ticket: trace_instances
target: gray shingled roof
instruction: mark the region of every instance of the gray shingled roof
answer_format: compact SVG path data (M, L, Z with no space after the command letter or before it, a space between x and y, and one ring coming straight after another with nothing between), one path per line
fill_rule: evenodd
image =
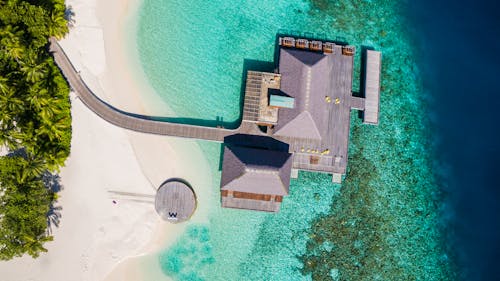
M327 132L328 120L328 116L327 105L325 101L325 95L330 94L332 66L333 64L330 56L320 53L294 49L288 49L282 48L280 50L279 71L281 75L281 91L290 96L295 98L295 108L291 109L285 108L280 108L278 114L278 123L275 127L274 132L275 135L320 140L326 136L322 136Z
M221 183L221 190L228 190L251 193L262 194L279 195L283 196L289 194L289 186L292 163L292 155L287 152L234 146L230 147L226 146L224 150Z

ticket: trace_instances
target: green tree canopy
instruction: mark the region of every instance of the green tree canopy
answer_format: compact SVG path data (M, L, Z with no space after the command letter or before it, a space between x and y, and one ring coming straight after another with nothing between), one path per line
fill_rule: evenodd
M63 0L0 0L0 145L8 148L10 154L0 158L0 259L8 259L25 254L35 257L45 250L42 244L53 239L47 233L47 216L57 196L44 184L43 174L52 171L56 171L63 165L70 152L71 130L71 121L69 95L69 88L47 49L48 37L62 38L68 31L68 24L64 17L66 8Z

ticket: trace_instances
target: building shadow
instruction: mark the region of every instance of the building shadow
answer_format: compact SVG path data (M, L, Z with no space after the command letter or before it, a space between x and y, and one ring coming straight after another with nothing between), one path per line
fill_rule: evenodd
M223 160L224 156L224 152L225 144L223 143L221 143L219 149L220 153L219 151L219 160L218 171L222 171Z
M268 150L278 151L282 151L289 152L289 144L286 143L267 136L261 136L241 134L234 134L224 138L224 143L220 145L219 171L221 171L224 157L224 150L226 146L240 146L250 148L254 148Z
M234 134L224 138L224 144L230 146L246 146L244 147L263 149L269 150L284 151L288 151L290 145L286 143L267 136L263 136L240 134Z
M218 128L236 129L240 126L241 122L240 120L229 122L224 121L223 116L217 116L215 120L204 119L183 117L172 117L156 116L133 113L121 110L101 100L103 102L110 108L123 114L128 116L140 119L162 122L180 124L198 126Z
M230 129L234 129L238 128L241 122L239 119L235 121L229 122L225 121L222 116L216 116L215 120L203 119L194 118L180 117L166 117L150 116L151 120L163 122L182 124L189 125L208 127L212 127L216 128L217 127Z
M185 179L181 178L170 178L166 180L160 185L160 187L168 183L173 182L179 182L184 184L190 188L192 188L190 184Z

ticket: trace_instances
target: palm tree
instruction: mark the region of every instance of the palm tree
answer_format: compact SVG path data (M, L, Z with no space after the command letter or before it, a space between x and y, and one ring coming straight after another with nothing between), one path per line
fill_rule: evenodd
M65 120L65 118L62 118L55 120L44 118L42 116L42 121L39 128L36 131L36 135L39 136L44 136L48 137L51 142L57 140L61 139L62 137L68 129ZM42 113L46 111L41 112Z
M36 84L29 88L29 93L26 98L26 99L30 106L30 107L36 111L40 111L45 110L48 106L49 108L50 101L51 99L49 95L49 91L45 87L41 87L39 83Z
M57 39L61 39L68 33L69 29L69 23L66 17L68 15L72 16L74 13L66 7L64 1L54 2L56 1L51 1L53 6L50 12L50 17L48 25L49 32L49 36L53 36ZM71 11L68 14L67 11Z
M29 189L37 189L40 183L36 180L41 178L42 174L46 171L45 163L42 158L37 157L21 148L20 153L25 155L18 156L15 158L16 164L19 168L15 170L15 185L19 186L23 186Z
M47 252L47 251L43 246L44 242L48 242L53 240L53 236L46 236L44 235L40 237L34 238L30 237L32 236L25 235L22 239L24 243L23 246L23 252L27 253L34 258L38 257L41 252Z
M8 112L14 115L18 114L24 110L24 104L23 100L16 95L16 92L11 88L6 88L5 92L1 95L0 96L0 110Z
M4 94L9 90L8 79L4 77L0 76L0 94Z
M65 18L64 12L65 8L62 11L62 12L55 10L51 12L50 19L48 26L50 36L54 36L57 39L62 39L68 32L68 23Z
M23 33L22 31L19 31L17 27L13 27L10 25L5 26L0 32L1 44L9 56L17 60L21 58L24 52L24 48L21 42L21 40Z
M55 96L51 93L54 93L55 90L57 90L57 83L55 82L55 78L54 67L52 63L48 61L45 61L45 62L47 66L47 70L45 75L42 80L40 80L38 85L41 89L45 89L49 91L51 95L51 96Z
M33 178L41 176L45 171L45 164L43 160L33 155L27 155L26 160L23 166L23 170L27 177L33 177Z
M59 167L63 166L66 159L68 155L68 151L61 149L61 147L52 147L43 152L43 156L46 161L48 170L53 172L59 170Z
M26 80L29 82L35 83L45 77L45 74L47 71L45 62L37 62L36 56L33 52L29 52L26 59L24 61L20 61L21 68L21 72L23 72L26 76Z

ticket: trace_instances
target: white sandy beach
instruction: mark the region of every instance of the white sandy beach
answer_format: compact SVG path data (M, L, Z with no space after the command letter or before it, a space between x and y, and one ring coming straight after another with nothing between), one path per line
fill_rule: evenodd
M217 203L212 192L212 181L209 167L196 141L135 133L118 128L102 120L85 107L72 93L73 134L71 155L60 174L63 188L58 205L62 206L60 227L53 229L54 241L46 244L48 252L36 259L26 256L6 262L0 262L0 277L5 281L48 280L52 281L83 280L152 280L167 280L153 258L141 259L136 257L157 252L175 241L184 229L186 224L175 225L162 221L154 210L154 196L156 188L164 181L173 177L186 179L193 187L198 197L198 206L191 222L206 222L209 205ZM137 11L141 0L95 0L67 0L67 5L73 8L75 25L61 44L91 89L104 100L123 110L140 114L159 115L170 113L168 108L153 92L140 69L137 56L134 52L133 27L133 16Z

